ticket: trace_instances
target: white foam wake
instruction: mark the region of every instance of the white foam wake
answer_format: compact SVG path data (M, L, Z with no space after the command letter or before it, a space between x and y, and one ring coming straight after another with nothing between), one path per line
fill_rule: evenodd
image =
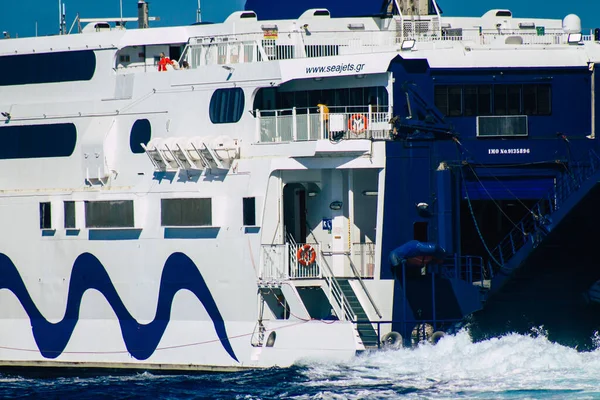
M474 344L466 330L454 335L444 337L436 346L425 344L413 349L374 352L363 355L346 364L309 363L305 372L310 381L305 385L314 389L321 387L318 398L336 398L342 388L354 388L349 392L342 392L343 398L393 398L402 395L423 398L600 398L600 350L584 353L550 342L542 335L536 337L513 334L480 342Z

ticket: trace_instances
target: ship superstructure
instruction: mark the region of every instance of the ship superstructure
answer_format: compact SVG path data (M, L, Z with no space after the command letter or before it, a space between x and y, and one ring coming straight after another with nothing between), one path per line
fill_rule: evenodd
M582 35L577 16L561 20L519 19L508 10L491 10L480 18L444 18L436 4L411 16L404 5L385 2L379 16L332 18L328 8L308 9L297 19L259 20L255 11L236 11L221 24L127 30L111 21L90 20L78 35L0 40L0 164L5 172L0 178L1 255L0 294L0 364L4 366L68 366L159 369L229 370L289 365L306 358L345 360L363 350L401 342L407 345L460 329L466 317L494 302L503 304L515 282L529 282L526 274L515 280L562 229L568 232L569 215L586 215L584 200L595 193L598 106L595 65L600 58L599 35ZM598 274L572 268L573 295L590 300ZM141 28L147 25L146 3L140 2Z

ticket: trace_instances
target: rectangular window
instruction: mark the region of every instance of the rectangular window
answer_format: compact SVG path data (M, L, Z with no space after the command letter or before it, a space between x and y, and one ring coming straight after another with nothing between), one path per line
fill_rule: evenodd
M248 198L243 198L243 225L250 226L255 226L256 224L255 198L253 196Z
M209 198L191 198L189 199L161 199L161 226L212 226L212 200Z
M76 228L75 207L75 202L73 201L65 201L64 204L64 228L69 229L74 229Z
M51 203L49 202L41 202L40 204L39 202L40 222L40 229L52 229L51 218Z
M536 100L537 108L537 115L551 115L552 111L552 106L551 85L537 85L537 96Z
M507 85L494 85L494 115L507 115Z
M522 85L508 85L507 88L507 115L522 115L521 101L521 97Z
M477 86L465 86L464 91L464 116L473 116L478 115L478 95Z
M459 116L463 115L463 86L453 86L441 85L434 88L434 101L435 105L444 116Z
M462 86L450 86L448 92L448 109L449 113L448 116L462 116Z
M86 228L134 228L134 207L133 200L121 200L119 201L85 201L85 210Z
M492 85L478 85L478 115L492 115Z
M441 113L445 116L447 116L449 112L448 103L448 86L442 85L438 85L440 86L435 86L434 93L434 101L435 105Z

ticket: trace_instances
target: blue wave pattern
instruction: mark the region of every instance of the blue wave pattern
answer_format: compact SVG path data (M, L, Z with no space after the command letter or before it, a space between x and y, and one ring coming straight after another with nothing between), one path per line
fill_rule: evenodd
M70 339L78 320L82 297L87 289L95 289L102 293L114 311L118 318L126 348L133 357L139 360L146 360L154 353L170 320L172 303L175 295L179 290L186 289L192 292L202 303L211 319L222 346L235 361L239 362L230 344L223 319L213 298L199 270L190 258L179 251L170 255L165 263L161 278L155 319L146 325L138 323L125 307L101 262L91 253L83 253L75 260L70 280L66 311L63 319L56 323L51 323L44 318L31 298L17 269L8 256L0 253L0 289L8 289L14 293L21 303L30 319L35 340L42 357L53 359L59 356L64 350Z

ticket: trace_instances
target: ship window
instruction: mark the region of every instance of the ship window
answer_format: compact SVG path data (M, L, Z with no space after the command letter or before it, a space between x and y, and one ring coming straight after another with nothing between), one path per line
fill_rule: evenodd
M70 51L21 55L0 56L0 86L65 82L80 81L84 81L92 79L96 68L96 58L93 50L86 50L82 51Z
M448 90L448 86L437 85L434 90L434 99L435 105L442 114L446 116L448 115L448 95L447 97Z
M134 205L132 200L122 200L118 201L85 201L85 210L86 228L130 228L134 227Z
M40 229L52 229L51 218L51 203L49 202L41 202L40 204L39 202L40 224Z
M211 122L215 124L226 123L235 123L239 121L242 115L245 101L244 96L244 91L240 88L230 88L228 89L217 89L213 94L211 98L209 112Z
M489 115L491 112L491 85L473 85L464 87L464 116Z
M434 104L444 116L451 116L524 115L550 115L552 110L551 86L540 84L526 84L524 85L470 85L460 86L438 85L434 87Z
M551 89L550 85L523 85L523 101L524 113L527 115L550 115L552 110L551 103Z
M161 226L212 226L212 202L211 198L192 198L188 199L161 199Z
M130 148L133 154L140 154L145 152L141 144L147 145L151 138L151 125L149 120L145 119L139 119L141 120L136 120L131 129L130 136Z
M0 148L0 159L17 159L34 158L57 157L67 157L71 155L75 148L77 137L77 131L75 125L71 123L64 123L62 124L30 125L0 127L0 136L3 142Z
M453 86L441 85L434 88L434 100L435 104L444 115L451 116L458 116L462 115L462 86Z
M76 228L75 207L75 202L73 201L65 201L64 204L64 228L68 229L72 229Z
M282 86L282 88L262 88L258 90L254 99L253 110L257 109L262 111L279 109L283 109L291 114L291 108L296 107L297 114L306 114L308 109L310 109L310 113L317 112L316 107L320 102L325 102L333 113L333 108L337 112L365 112L365 108L369 105L373 106L373 111L378 111L382 112L386 111L389 103L387 88L380 86L348 88L315 90L305 91L291 91Z
M243 225L252 226L256 225L256 216L255 197L249 197L247 198L243 198Z

